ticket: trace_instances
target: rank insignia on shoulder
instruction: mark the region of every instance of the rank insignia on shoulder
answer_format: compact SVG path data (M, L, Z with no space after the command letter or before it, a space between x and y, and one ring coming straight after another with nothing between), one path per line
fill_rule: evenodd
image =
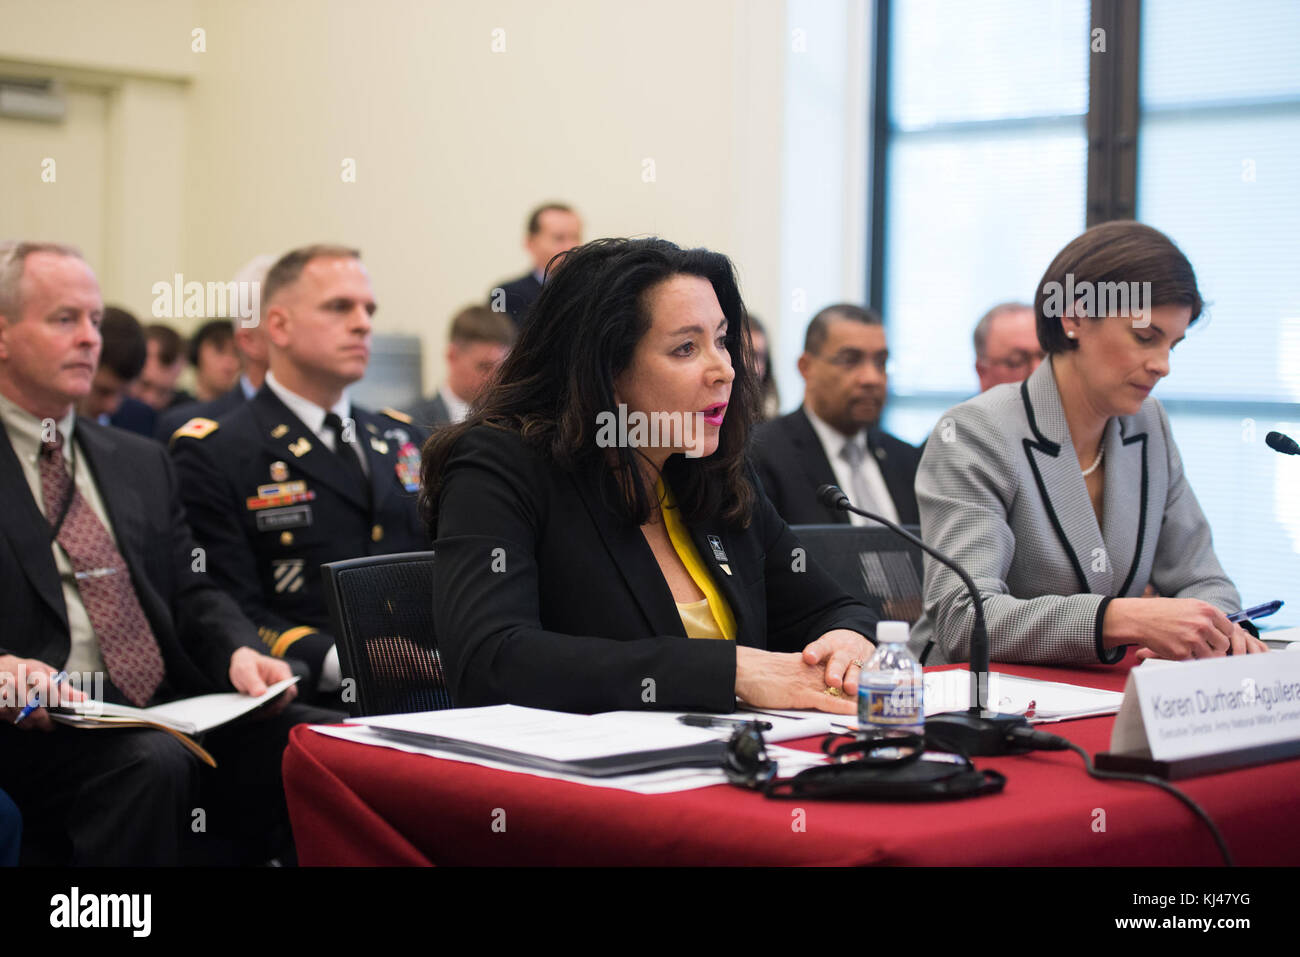
M185 437L200 439L204 438L219 428L219 422L208 418L196 417L191 419L173 433L172 441L178 438Z
M381 414L385 415L397 421L407 425L412 424L412 418L407 414L392 408L386 408L381 410Z
M310 442L305 437L301 437L288 446L288 450L296 457L301 457L311 450L312 446Z
M273 428L270 434L271 438L279 439L289 432L289 428L287 425L282 423Z
M419 449L412 442L406 441L400 447L395 470L399 481L407 493L418 491L421 458Z

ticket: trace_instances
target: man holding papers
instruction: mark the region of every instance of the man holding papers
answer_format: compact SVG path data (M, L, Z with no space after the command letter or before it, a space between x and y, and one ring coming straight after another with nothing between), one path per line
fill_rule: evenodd
M74 416L73 405L91 386L100 347L101 296L94 274L74 249L52 244L0 244L0 498L0 607L5 608L6 628L0 643L0 783L24 813L24 859L82 864L166 864L191 859L239 862L283 852L285 815L278 763L291 724L305 720L332 720L334 714L290 705L292 687L272 708L283 709L271 718L221 728L205 742L221 769L205 771L179 741L153 730L85 731L53 726L41 708L16 721L35 693L42 707L94 693L109 701L140 706L221 690L260 696L269 684L289 676L288 665L256 652L257 633L230 598L209 581L203 551L194 547L165 450L154 443ZM53 689L51 675L61 669L77 678Z

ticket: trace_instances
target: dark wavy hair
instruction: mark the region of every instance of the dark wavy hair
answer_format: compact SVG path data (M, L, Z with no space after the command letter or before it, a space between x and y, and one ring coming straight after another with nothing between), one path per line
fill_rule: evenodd
M549 461L565 471L595 475L607 506L639 525L649 520L655 504L653 487L647 488L633 448L603 449L596 445L599 412L617 413L613 380L631 364L636 346L651 324L647 291L677 275L697 276L710 282L729 324L725 342L736 373L716 452L706 457L671 456L663 468L681 512L688 521L718 515L735 527L747 526L756 494L746 474L746 444L760 404L745 311L731 262L726 256L704 249L683 249L663 239L598 239L558 255L548 266L548 278L526 316L518 341L463 423L434 432L422 451L420 510L431 538L435 538L442 472L457 442L469 430L481 424L511 430Z
M1078 342L1066 336L1055 308L1046 308L1054 299L1048 288L1054 285L1057 291L1067 287L1068 276L1077 290L1089 284L1094 291L1119 285L1150 283L1150 302L1144 303L1146 309L1170 305L1185 306L1191 309L1189 325L1197 321L1205 307L1192 266L1180 249L1163 232L1133 220L1116 220L1093 226L1067 244L1047 268L1037 287L1034 302L1038 340L1045 353L1058 354L1078 348ZM1097 320L1104 316L1095 308L1087 318Z

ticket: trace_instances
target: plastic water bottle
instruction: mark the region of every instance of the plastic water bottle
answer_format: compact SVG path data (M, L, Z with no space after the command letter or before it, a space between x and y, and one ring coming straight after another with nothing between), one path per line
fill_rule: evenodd
M875 653L862 670L859 679L858 709L859 725L863 732L889 735L924 734L924 683L922 667L908 649L909 626L906 622L884 621L877 624L877 647Z

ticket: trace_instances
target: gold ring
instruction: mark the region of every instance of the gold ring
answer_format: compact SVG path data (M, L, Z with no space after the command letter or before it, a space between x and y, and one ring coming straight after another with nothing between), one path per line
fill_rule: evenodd
M865 667L865 662L860 659L852 659L850 663L857 666L860 670Z
M841 689L829 686L824 689L824 694L835 697L841 697L843 693L842 693Z

